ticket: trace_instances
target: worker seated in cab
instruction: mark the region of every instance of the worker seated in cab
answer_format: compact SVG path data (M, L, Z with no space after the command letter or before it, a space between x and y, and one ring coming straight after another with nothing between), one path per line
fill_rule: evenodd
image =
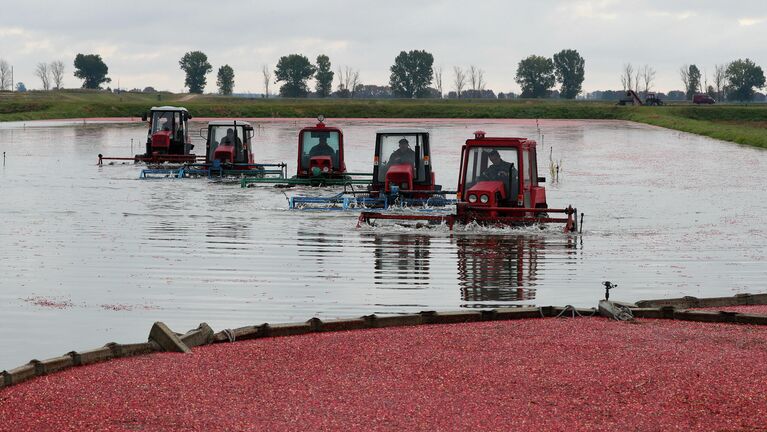
M228 128L224 137L220 141L219 145L236 145L238 148L242 146L242 142L240 138L235 136L234 129L232 128Z
M402 191L408 191L418 188L425 190L432 189L434 178L429 165L428 146L428 132L424 130L414 129L406 130L384 130L377 132L375 156L374 161L374 189L383 191L387 193L391 192L391 187L395 186Z
M401 138L398 143L399 147L393 151L388 160L387 164L387 172L392 166L402 164L406 164L415 165L415 159L416 155L414 150L410 148L409 141L405 138Z
M312 147L309 153L310 158L318 156L335 156L336 152L332 147L328 144L326 135L319 138L319 143Z
M149 139L150 146L147 151L149 153L156 152L165 154L166 153L173 153L174 136L173 133L173 112L166 112L164 113L155 113L155 118L153 119L149 133Z
M156 126L153 131L172 131L173 127L173 113L168 112L160 115L157 119Z
M403 190L409 190L413 188L413 184L417 177L416 158L416 152L410 147L408 139L403 137L398 142L398 148L391 153L388 160L385 164L384 177L384 185L387 192L391 190L391 186L394 185Z
M218 160L222 162L235 163L249 163L249 145L243 145L243 138L248 141L247 131L239 123L236 127L228 125L213 125L209 126L209 138L208 161Z
M504 161L497 150L492 150L488 155L491 165L487 166L478 178L477 181L489 181L498 180L502 181L508 185L509 178L516 180L517 176L517 171L513 163Z
M188 135L188 121L191 117L185 108L166 106L164 107L153 107L149 112L142 114L142 120L149 121L149 128L146 146L146 152L140 157L145 158L150 158L154 154L181 156L191 156L187 159L193 161L194 157L191 151L194 147L191 142Z
M306 131L303 136L301 154L301 165L299 172L303 170L310 171L318 169L325 174L341 170L339 159L339 133L335 131Z
M414 128L398 128L396 129L383 129L376 132L376 141L373 162L373 177L369 190L372 197L377 197L405 192L409 198L427 199L432 196L430 192L441 189L441 185L436 185L434 181L434 173L431 168L429 146L429 130ZM425 191L419 195L414 191Z
M516 160L518 153L516 149L510 148L488 148L476 147L469 150L467 164L466 185L467 197L471 198L471 191L478 198L484 195L488 195L490 204L496 205L513 203L519 192L519 181L518 172L514 163L507 160ZM492 196L483 192L492 192ZM483 200L482 204L488 203ZM470 202L477 202L470 199Z

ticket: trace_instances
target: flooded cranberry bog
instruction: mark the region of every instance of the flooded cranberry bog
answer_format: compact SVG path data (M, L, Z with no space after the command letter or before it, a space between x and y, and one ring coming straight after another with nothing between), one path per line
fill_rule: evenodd
M0 142L6 157L0 171L0 270L0 341L0 368L10 368L34 358L45 358L114 341L143 341L152 322L163 321L175 329L195 328L203 320L217 330L257 322L294 322L313 316L326 318L524 305L568 304L591 307L603 294L600 283L608 279L620 285L612 296L625 300L688 296L722 296L767 290L767 233L763 227L767 205L767 153L762 150L653 127L624 122L588 121L525 121L452 120L394 121L329 119L327 123L344 129L347 168L355 172L371 171L373 139L377 128L422 127L431 132L432 161L438 183L451 190L457 182L461 144L479 128L491 136L522 136L539 140L539 173L545 177L549 205L559 207L572 204L585 214L583 235L564 235L556 229L438 228L425 230L399 227L355 228L358 212L321 212L288 210L288 195L332 195L333 189L240 188L239 183L192 179L139 179L140 167L129 164L97 167L97 154L130 155L141 152L147 135L143 123L53 122L0 124ZM310 120L250 120L258 126L254 142L257 161L295 164L297 131L314 122ZM550 157L562 166L557 181L548 170Z

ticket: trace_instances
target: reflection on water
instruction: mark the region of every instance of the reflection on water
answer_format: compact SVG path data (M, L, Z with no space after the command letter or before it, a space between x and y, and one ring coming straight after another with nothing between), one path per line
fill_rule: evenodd
M296 235L298 256L304 258L309 258L314 261L317 265L325 265L328 257L343 252L343 238L339 236L317 231L309 231L305 229L298 229ZM302 265L307 261L302 259L301 263Z
M545 253L545 242L535 237L517 236L504 237L495 236L481 239L460 237L457 240L458 277L462 300L469 303L482 303L476 306L497 306L498 301L511 302L535 299L535 287L537 279L538 261Z
M177 220L161 219L154 220L145 228L147 233L146 240L169 241L171 242L184 240L186 238L190 235L190 228L181 221Z
M576 246L582 239L574 236L563 236L555 240L545 237L525 235L508 235L510 236L467 237L461 236L456 239L459 284L464 307L503 307L515 302L532 301L536 299L536 287L539 282L541 270L538 265L545 262L547 249L555 256L575 258L578 252Z
M753 186L767 183L767 152L660 129L620 122L541 121L540 165L548 165L549 154L564 167L557 184L546 183L550 206L575 205L587 214L583 238L567 236L556 230L443 229L357 228L354 212L288 212L285 194L330 195L334 190L251 188L203 179L140 181L134 164L96 167L96 154L133 155L147 139L143 124L27 127L0 123L0 151L8 152L6 164L0 171L0 297L0 370L30 360L103 345L107 341L131 342L144 340L152 322L162 320L176 330L190 329L205 321L217 330L262 322L304 321L310 317L333 318L375 313L392 314L463 307L565 304L592 306L603 296L601 281L610 279L621 286L613 295L623 300L684 295L707 296L766 291L767 258L763 218L767 211L767 190ZM491 136L526 136L540 139L535 121L430 120L393 122L361 120L330 123L344 128L347 168L354 172L370 172L375 130L384 127L425 127L431 130L432 161L438 183L451 190L456 186L461 143L479 128ZM265 162L294 162L298 129L316 123L315 119L256 121L255 155ZM733 201L732 196L748 196L748 200Z
M215 216L207 221L207 229L205 235L212 242L219 243L223 242L227 244L248 244L251 236L251 233L247 225L242 222L239 218L230 217L225 214Z
M389 234L378 232L366 235L370 241L369 243L372 247L374 258L374 281L377 286L396 284L402 289L412 289L427 286L431 283L430 276L430 250L431 240L430 236L417 234Z

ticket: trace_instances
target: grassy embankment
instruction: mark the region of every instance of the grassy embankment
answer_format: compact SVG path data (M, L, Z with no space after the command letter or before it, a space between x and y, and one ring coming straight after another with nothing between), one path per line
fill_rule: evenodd
M614 119L634 121L702 135L743 144L767 148L767 104L755 105L716 105L712 106L672 105L661 107L620 107L608 102L536 100L384 100L250 99L210 96L191 97L183 94L144 94L126 93L119 95L102 92L64 91L52 92L0 93L0 121L101 117L129 117L138 115L152 105L179 105L187 107L196 117L315 117L319 112L330 118L532 118L549 119Z

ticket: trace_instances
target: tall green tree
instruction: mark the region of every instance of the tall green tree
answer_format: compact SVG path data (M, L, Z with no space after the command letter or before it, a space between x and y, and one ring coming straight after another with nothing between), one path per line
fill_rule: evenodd
M91 89L99 89L102 83L108 83L112 80L106 76L108 72L108 68L101 58L99 54L91 54L85 55L81 54L77 54L74 63L75 71L74 76L84 80L82 88Z
M554 70L554 62L549 58L541 56L532 55L527 58L519 62L515 81L522 87L521 98L541 98L549 96L550 90L555 85L556 81Z
M555 68L555 76L557 81L561 83L560 94L560 98L573 99L582 91L582 84L585 78L585 61L581 55L576 50L568 49L561 51L553 56L553 60Z
M233 91L234 85L234 79L235 77L233 69L228 65L224 65L219 68L217 76L217 84L220 94L225 95L231 95Z
M192 51L185 54L179 62L179 67L186 73L185 86L189 88L190 93L202 94L207 83L206 75L212 71L212 67L208 61L207 55L200 51Z
M728 97L741 101L748 101L752 100L754 93L754 88L761 88L765 86L765 76L761 67L757 65L749 59L742 60L740 59L729 64L726 70L726 78L729 83L730 92Z
M700 91L701 85L701 73L699 69L696 65L693 64L688 67L688 78L686 92L686 96L688 100L692 100L694 95Z
M312 65L307 57L297 54L292 54L280 58L276 66L275 75L277 82L286 82L280 88L280 95L284 97L305 97L308 93L307 81L314 75L316 68Z
M433 80L433 67L434 59L432 54L424 50L412 50L408 52L402 51L395 59L395 63L391 67L390 86L394 94L399 97L410 98L416 98L427 97L429 94L428 88Z
M317 95L322 98L329 96L332 91L332 85L334 77L334 73L331 69L331 63L327 55L319 55L317 58L317 70L315 76L316 82L317 80L316 89Z

